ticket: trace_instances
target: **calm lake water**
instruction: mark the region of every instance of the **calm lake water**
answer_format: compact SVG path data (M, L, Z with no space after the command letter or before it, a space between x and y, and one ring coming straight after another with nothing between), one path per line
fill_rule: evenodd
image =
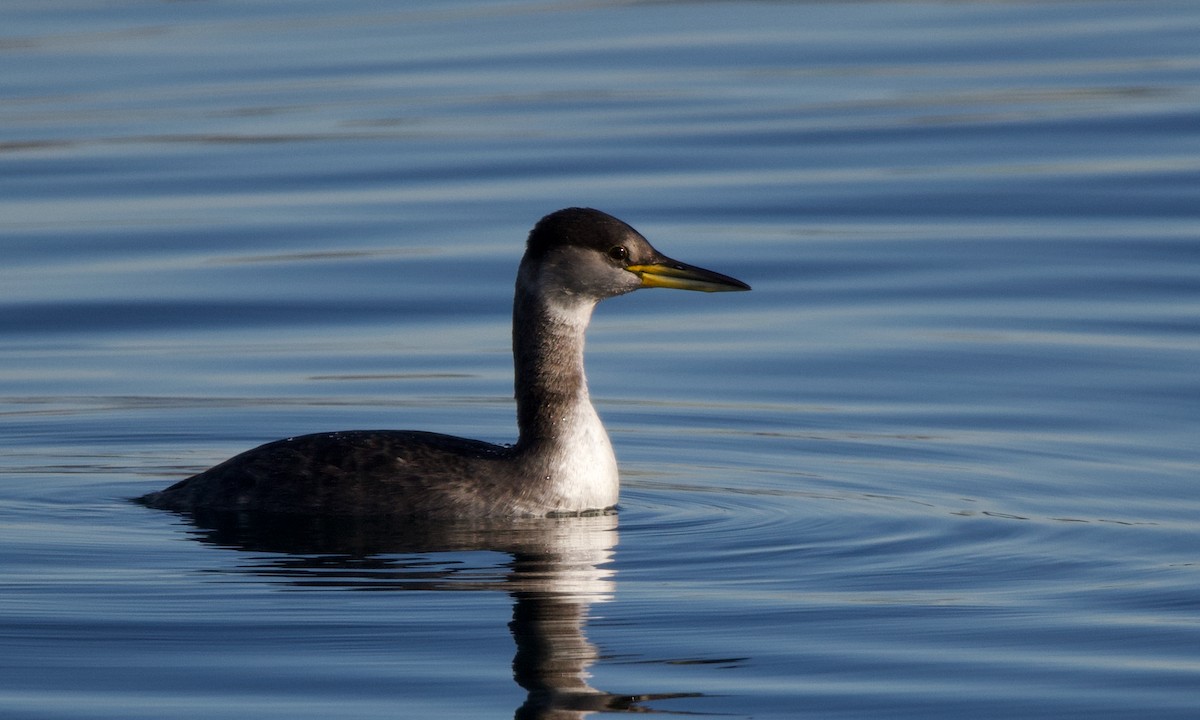
M22 720L174 718L574 718L634 711L754 718L1200 718L1200 4L1193 2L254 2L14 1L0 11L0 716ZM622 464L622 503L617 516L438 527L208 522L151 510L126 502L266 440L312 431L379 427L428 429L502 442L515 438L509 341L510 290L526 231L542 214L569 205L597 206L631 222L667 254L747 280L751 294L644 292L603 303L589 335L589 380Z

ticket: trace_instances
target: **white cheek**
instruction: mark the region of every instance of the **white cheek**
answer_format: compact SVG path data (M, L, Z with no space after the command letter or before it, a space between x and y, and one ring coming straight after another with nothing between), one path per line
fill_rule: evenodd
M546 307L553 325L569 328L581 332L589 325L596 301L567 294L562 294L547 301Z

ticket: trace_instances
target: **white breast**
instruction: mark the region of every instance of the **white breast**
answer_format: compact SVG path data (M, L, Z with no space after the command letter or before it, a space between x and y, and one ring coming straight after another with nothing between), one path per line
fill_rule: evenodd
M617 463L609 437L589 399L585 395L580 402L574 403L562 421L558 446L551 458L550 466L552 494L556 497L551 501L559 511L573 512L609 508L617 503L619 487Z

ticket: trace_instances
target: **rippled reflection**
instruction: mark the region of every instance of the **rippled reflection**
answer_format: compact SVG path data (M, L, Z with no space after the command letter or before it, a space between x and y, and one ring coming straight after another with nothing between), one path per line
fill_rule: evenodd
M504 591L513 599L513 613L509 628L517 646L512 665L515 682L527 692L525 703L515 710L515 718L580 718L592 712L656 712L642 704L650 700L697 696L693 694L649 693L632 695L608 693L588 685L589 671L600 655L584 633L590 605L612 598L616 575L610 564L618 539L616 514L509 521L430 524L384 518L299 517L261 514L205 514L187 515L196 538L202 542L256 554L241 570L299 585L381 590ZM453 562L437 563L436 553L498 551L511 557L497 572L477 572Z

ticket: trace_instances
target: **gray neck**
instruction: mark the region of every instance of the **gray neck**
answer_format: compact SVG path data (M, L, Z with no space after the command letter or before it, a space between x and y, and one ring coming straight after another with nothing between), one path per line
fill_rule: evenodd
M523 497L533 500L532 513L594 511L615 506L618 500L619 472L610 440L590 400L583 365L585 333L596 299L569 291L545 269L523 265L518 277L514 309L514 352L519 440L512 450L521 472Z
M513 343L516 384L517 417L519 432L518 448L552 448L568 440L573 429L568 425L580 414L575 410L585 405L589 414L593 414L587 388L583 359L585 332L595 302L570 296L547 297L530 287L523 272L518 281L514 304Z

